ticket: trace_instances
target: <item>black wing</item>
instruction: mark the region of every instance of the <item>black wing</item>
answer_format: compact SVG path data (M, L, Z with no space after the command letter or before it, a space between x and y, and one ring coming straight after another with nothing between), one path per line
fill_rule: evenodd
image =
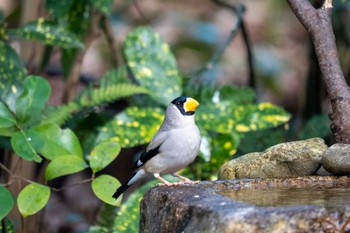
M149 160L155 156L159 153L159 150L160 146L157 147L148 151L144 151L141 155L139 159L137 161L134 167L134 169L136 169L140 167L144 164Z

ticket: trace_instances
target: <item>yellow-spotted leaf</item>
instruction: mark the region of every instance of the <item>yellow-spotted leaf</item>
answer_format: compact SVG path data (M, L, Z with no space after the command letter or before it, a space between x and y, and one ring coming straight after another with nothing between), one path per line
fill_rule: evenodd
M226 104L202 103L196 112L196 119L197 125L201 128L220 133L232 133L235 123L235 119L232 115L232 110L234 106Z
M182 91L181 79L178 73L177 66L175 58L170 49L168 44L163 41L158 33L154 32L150 27L138 27L127 35L124 46L124 53L126 57L128 66L136 80L139 84L147 89L151 91L151 97L157 102L166 106L175 98L181 95Z
M115 178L111 176L107 175L100 175L93 180L91 186L92 184L92 189L95 195L101 200L106 203L111 204L109 205L119 206L121 202L121 198L116 199L112 197L117 188L121 186L120 182Z
M70 174L76 173L83 170L88 167L88 166L82 158L75 156L68 155L66 156L61 156L51 161L48 165L45 172L45 179L48 181L58 177Z
M93 172L95 173L103 169L108 165L117 157L120 152L121 149L120 144L112 141L107 141L101 143L92 150L90 157L90 166Z
M201 167L201 171L203 175L208 174L213 174L217 172L222 164L230 159L235 154L240 141L240 139L238 135L233 133L231 134L211 134L211 146L211 157L209 162L203 163ZM208 179L211 177L208 177L202 176Z
M129 196L127 200L121 205L117 218L115 218L113 229L113 232L123 233L123 232L127 233L132 232L138 232L139 230L140 203L141 200L146 190L155 185L158 181L154 180L147 183L139 188Z
M24 79L26 74L26 70L24 65L21 59L13 49L7 44L3 41L0 41L0 100L7 104L8 108L14 111L15 100L20 93L22 88L22 83Z
M146 108L130 107L118 114L109 122L102 128L97 138L97 142L101 142L105 140L111 140L119 143L122 148L145 144L149 142L160 126L164 118L164 110L157 108Z
M271 128L288 122L290 118L290 114L280 107L277 106L270 103L250 104L240 105L232 104L228 102L224 102L220 103L215 103L202 105L197 112L197 122L199 126L211 131L225 134L229 134L233 132L245 133L246 132L254 131Z
M54 23L41 18L36 21L27 23L20 28L9 31L11 35L14 36L26 39L35 40L39 41L48 45L58 46L64 48L82 48L83 44L73 32L69 31L65 28Z
M14 205L14 201L12 195L9 191L9 190L4 187L5 186L0 185L0 221L5 217L7 216L7 215L12 209Z
M27 185L19 194L17 202L20 213L25 217L36 213L42 209L47 203L50 197L50 188L44 185L42 185L37 183L34 183Z
M288 122L291 116L290 114L280 107L277 106L270 103L261 103L257 105L252 104L248 105L242 105L235 108L233 117L236 122L234 127L235 131L240 132L246 132L253 131L275 127L282 124Z

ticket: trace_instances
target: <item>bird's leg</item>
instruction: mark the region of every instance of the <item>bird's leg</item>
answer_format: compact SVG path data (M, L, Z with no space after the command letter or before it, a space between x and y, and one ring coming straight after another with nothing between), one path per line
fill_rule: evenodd
M197 181L193 181L187 178L176 173L172 173L171 175L175 177L179 178L186 183L189 183L194 184L199 182Z
M167 181L158 174L160 173L154 173L154 175L153 173L154 177L161 181L164 185L168 186L172 186L172 184Z

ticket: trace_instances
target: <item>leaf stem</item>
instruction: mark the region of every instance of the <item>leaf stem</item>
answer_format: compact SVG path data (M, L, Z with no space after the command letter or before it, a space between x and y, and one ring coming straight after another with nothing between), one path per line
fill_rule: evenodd
M91 178L85 179L80 181L76 183L71 184L66 186L64 186L60 188L58 188L50 187L51 190L56 192L60 192L68 188L72 188L71 187L79 185L90 182L94 179L92 176Z

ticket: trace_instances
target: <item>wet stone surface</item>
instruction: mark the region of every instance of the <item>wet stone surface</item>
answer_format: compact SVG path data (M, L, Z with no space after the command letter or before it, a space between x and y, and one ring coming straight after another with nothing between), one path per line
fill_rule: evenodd
M246 232L350 232L350 199L346 195L350 189L350 178L345 176L340 177L328 176L312 176L305 177L270 179L252 179L205 182L195 185L186 185L173 187L157 186L147 191L141 203L141 209L140 232ZM311 193L315 194L313 198Z

